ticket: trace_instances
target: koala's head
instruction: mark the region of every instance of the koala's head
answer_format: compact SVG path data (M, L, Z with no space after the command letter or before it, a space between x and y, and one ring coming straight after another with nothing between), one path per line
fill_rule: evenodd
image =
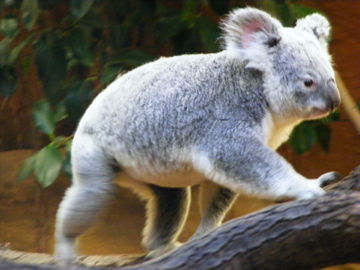
M223 37L225 48L246 62L246 67L262 71L265 83L265 94L268 100L272 112L278 115L300 119L313 119L323 117L336 108L340 102L339 92L336 86L334 73L331 63L331 58L327 49L330 29L330 25L326 18L318 14L313 14L297 21L296 26L292 28L283 27L279 21L263 11L252 8L236 9L224 19L222 25L224 33Z

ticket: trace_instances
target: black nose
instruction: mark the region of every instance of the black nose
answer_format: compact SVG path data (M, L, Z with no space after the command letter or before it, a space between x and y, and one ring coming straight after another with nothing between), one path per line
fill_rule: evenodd
M328 108L332 110L332 111L336 109L340 104L340 95L335 83L331 83L327 92L327 102Z
M328 101L328 105L327 103L329 110L330 108L332 112L333 111L340 105L340 99L334 99L330 98Z

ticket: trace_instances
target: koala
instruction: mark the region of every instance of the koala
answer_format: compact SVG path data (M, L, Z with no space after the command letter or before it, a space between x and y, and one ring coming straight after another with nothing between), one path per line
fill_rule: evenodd
M308 179L296 172L293 167L275 151L287 139L293 128L303 120L316 119L326 116L338 106L340 101L328 48L330 25L326 18L318 14L313 14L297 21L296 26L291 28L283 27L279 21L268 14L255 8L240 8L231 12L221 23L224 50L210 54L193 54L162 58L146 64L120 76L95 98L80 121L74 137L71 151L72 161L73 183L66 193L57 213L55 235L56 241L55 254L60 261L71 263L76 258L75 241L92 223L99 212L109 200L116 186L113 181L120 168L128 177L124 185L130 187L147 199L147 220L144 232L143 243L150 258L159 256L179 245L177 239L187 216L190 201L190 186L200 185L201 221L194 237L201 235L220 225L225 214L239 193L245 193L267 199L310 199L324 194L322 187L338 178L335 172L326 173L316 179Z

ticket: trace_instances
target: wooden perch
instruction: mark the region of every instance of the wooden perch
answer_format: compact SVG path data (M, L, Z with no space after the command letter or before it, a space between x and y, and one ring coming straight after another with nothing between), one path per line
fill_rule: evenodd
M249 269L277 269L314 269L339 264L360 262L360 166L353 173L339 182L328 187L327 194L316 199L295 201L284 203L269 207L263 210L231 221L206 235L185 244L176 250L160 258L136 265L111 269L135 269L139 270L168 269L238 269L242 270ZM0 256L0 269L21 270L30 269L34 270L43 269L90 269L86 267L78 266L73 268L47 265L22 265L7 261L2 261Z
M354 100L350 94L350 92L346 86L341 76L338 72L335 72L336 81L338 86L341 97L342 103L341 101L342 106L349 117L350 120L353 124L358 133L360 134L360 112L357 105Z

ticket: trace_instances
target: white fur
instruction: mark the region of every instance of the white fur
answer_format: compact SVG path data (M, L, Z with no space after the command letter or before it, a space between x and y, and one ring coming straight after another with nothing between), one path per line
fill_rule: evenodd
M327 49L328 45L328 41L330 33L330 25L327 19L321 15L319 14L311 14L302 19L299 19L296 24L296 28L311 32L318 38L322 46L326 49Z
M293 120L289 119L287 120L274 118L271 113L267 113L265 117L262 122L262 130L264 131L265 143L267 146L274 150L278 149L283 143L287 141L291 133L294 128L301 120L295 119Z

